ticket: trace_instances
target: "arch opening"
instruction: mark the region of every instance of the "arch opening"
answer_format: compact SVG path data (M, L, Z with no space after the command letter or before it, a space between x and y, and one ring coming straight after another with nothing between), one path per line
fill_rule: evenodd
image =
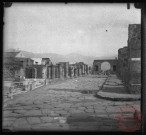
M111 69L111 66L109 62L105 62L101 63L101 70L103 71L107 71Z

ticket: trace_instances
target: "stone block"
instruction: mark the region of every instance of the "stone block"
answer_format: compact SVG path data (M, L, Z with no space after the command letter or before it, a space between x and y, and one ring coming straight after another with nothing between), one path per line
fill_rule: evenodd
M141 84L141 73L131 72L130 71L129 75L128 79L129 78L128 82L131 84Z
M27 119L30 124L36 124L41 123L41 121L39 117L28 117Z
M53 121L53 117L40 117L41 121L44 123L52 122Z
M128 91L132 94L140 94L141 92L141 85L139 84L140 85L136 84L138 85L134 84L129 84L128 87Z
M137 38L133 38L129 39L129 45L128 43L129 48L137 50L140 50L141 48L141 39L140 39L136 37Z
M130 60L132 58L141 58L141 50L139 49L140 50L131 49L131 50L128 55L129 55Z

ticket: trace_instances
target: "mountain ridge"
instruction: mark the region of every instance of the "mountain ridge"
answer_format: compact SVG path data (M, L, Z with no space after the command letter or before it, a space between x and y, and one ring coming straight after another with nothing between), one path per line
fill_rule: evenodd
M73 63L80 62L84 62L84 63L89 65L92 66L94 60L103 59L116 59L114 58L118 56L117 55L111 56L100 56L102 57L87 56L77 53L72 53L65 55L58 54L54 53L36 53L20 50L17 51L21 51L28 55L30 56L28 57L35 58L50 58L50 60L51 60L53 64L55 64L59 62L68 62Z

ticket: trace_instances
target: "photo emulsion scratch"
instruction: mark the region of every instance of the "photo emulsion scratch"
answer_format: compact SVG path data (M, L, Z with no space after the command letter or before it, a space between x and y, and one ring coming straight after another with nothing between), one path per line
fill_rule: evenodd
M103 3L85 4L70 3L66 4L62 3L13 3L8 7L4 7L4 13L3 62L3 102L2 125L3 131L10 131L14 132L19 131L98 131L115 131L134 132L141 129L141 113L140 109L141 91L141 9L135 7L135 3L130 3L130 9L127 3L119 4L114 3L110 4Z

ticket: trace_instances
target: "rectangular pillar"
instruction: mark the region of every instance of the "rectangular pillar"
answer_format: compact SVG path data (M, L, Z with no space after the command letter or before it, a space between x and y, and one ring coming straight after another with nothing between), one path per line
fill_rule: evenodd
M47 78L50 79L51 79L51 66L48 66L48 74Z
M62 66L61 64L60 64L58 64L59 70L59 78L63 78L62 69L63 71Z
M65 77L68 78L69 78L68 74L69 68L69 62L66 62L65 65Z
M141 93L141 25L139 24L130 24L129 26L128 45L128 49L129 51L128 56L129 56L128 62L129 76L128 74L129 78L128 87L129 92L134 94Z
M55 67L56 66L52 65L52 79L56 78L55 77Z
M79 76L82 76L82 70L80 66L79 69Z
M59 72L58 65L56 65L55 68L55 78L59 78Z

